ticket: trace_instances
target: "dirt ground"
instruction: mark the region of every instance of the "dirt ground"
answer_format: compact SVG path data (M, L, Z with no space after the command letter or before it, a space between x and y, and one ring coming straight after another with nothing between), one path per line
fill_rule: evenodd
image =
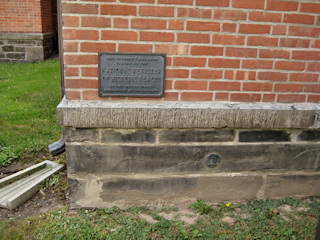
M26 202L22 204L15 209L11 210L4 208L0 208L0 219L23 219L34 215L38 215L42 213L66 206L69 204L68 200L67 177L66 168L59 173L59 181L57 185L48 186L48 187L43 186L37 194ZM14 162L7 167L0 168L0 179L26 168L45 160L56 161L60 158L58 157L53 157L47 153L45 154L41 154L35 158L27 163L19 162Z

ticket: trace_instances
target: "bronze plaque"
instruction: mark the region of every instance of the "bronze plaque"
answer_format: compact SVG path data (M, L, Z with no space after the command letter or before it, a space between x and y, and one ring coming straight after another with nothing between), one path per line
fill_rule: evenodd
M101 52L99 55L99 96L103 97L116 96L125 96L148 97L161 97L164 95L165 63L165 54L150 54L128 53L105 53Z

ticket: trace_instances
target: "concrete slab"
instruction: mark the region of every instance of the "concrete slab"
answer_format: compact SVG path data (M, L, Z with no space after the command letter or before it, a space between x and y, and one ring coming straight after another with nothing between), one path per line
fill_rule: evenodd
M39 186L44 180L60 170L64 167L63 165L49 161L47 160L31 167L11 175L5 178L0 180L0 207L7 208L11 210L15 208L22 203L26 201L31 197L36 194L39 189Z

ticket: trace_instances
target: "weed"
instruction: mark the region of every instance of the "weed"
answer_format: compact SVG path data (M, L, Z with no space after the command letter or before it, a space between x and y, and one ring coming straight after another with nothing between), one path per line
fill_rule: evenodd
M0 145L0 167L4 167L8 165L14 160L18 158L14 152L12 151L10 147L1 147Z
M197 200L197 202L192 203L190 206L193 210L201 215L210 213L212 210L213 212L213 210L212 206L211 206L203 201L204 200Z

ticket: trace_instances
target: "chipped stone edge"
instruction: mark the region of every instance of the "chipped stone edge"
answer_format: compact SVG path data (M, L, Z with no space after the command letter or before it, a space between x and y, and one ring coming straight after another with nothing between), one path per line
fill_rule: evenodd
M299 104L263 103L233 103L199 102L146 102L82 101L68 100L64 98L57 107L58 123L62 126L66 127L87 128L103 127L110 128L244 128L267 129L287 129L291 128L300 129L316 129L320 128L320 104L303 103Z

